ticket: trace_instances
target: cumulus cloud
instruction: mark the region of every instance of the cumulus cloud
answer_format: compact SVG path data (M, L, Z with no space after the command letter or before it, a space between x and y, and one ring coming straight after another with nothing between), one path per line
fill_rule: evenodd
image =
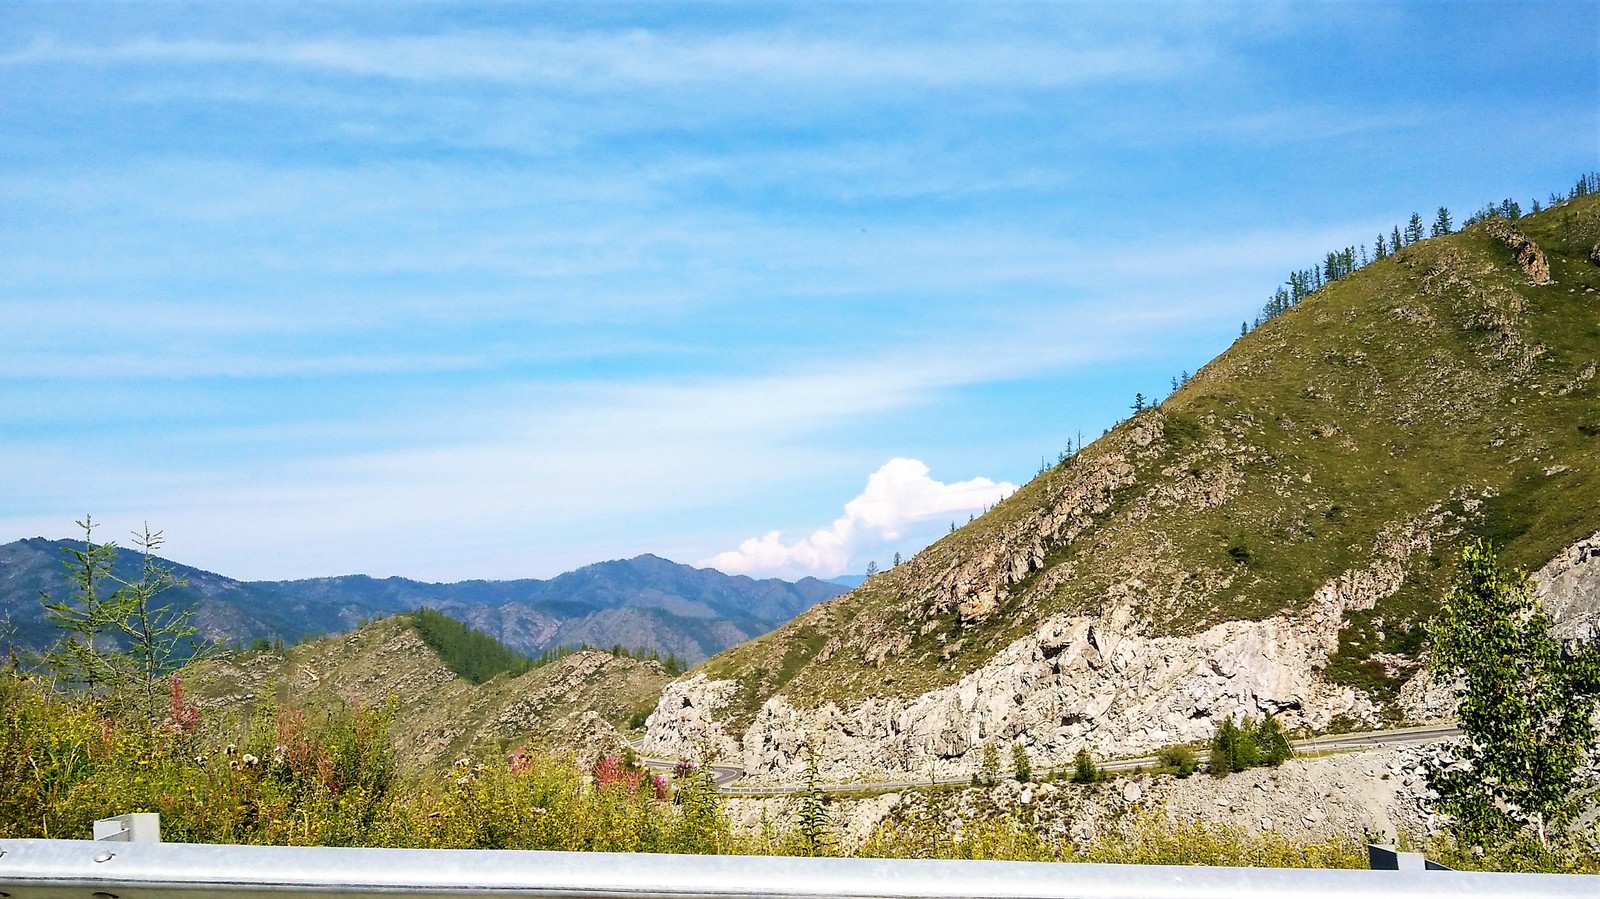
M949 484L930 478L928 466L917 459L893 458L869 476L865 490L845 505L844 513L827 528L816 530L811 535L786 542L779 530L743 541L737 550L721 553L700 563L733 574L771 574L833 576L848 571L853 553L865 540L897 541L907 527L952 513L979 509L993 504L1016 490L1016 485L981 477Z

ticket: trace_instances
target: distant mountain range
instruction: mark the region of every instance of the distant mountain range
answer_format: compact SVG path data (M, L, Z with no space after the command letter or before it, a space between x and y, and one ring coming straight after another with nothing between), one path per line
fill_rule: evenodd
M444 611L529 654L564 645L622 646L670 652L691 663L769 631L819 602L847 592L844 587L809 578L794 582L726 575L716 570L698 569L646 554L632 559L601 562L547 580L473 581L444 584L357 575L285 581L245 582L170 561L166 563L188 584L168 594L175 606L194 609L197 628L210 640L247 643L263 638L293 642L309 637L348 630L363 621L427 606ZM73 591L63 568L64 549L80 542L31 538L0 545L0 646L39 650L57 636L41 612L40 591L65 599ZM117 559L113 573L128 580L138 575L140 556L125 549Z

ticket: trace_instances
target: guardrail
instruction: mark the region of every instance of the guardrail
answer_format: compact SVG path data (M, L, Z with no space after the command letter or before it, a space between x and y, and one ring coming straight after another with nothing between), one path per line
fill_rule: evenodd
M1494 874L1419 870L1369 871L1157 866L1017 862L650 855L493 850L439 850L261 846L22 839L0 841L0 895L12 899L172 899L204 896L219 899L261 899L265 894L372 899L503 896L599 899L952 899L963 896L1008 899L1297 899L1533 899L1591 899L1600 893L1600 879L1580 875Z

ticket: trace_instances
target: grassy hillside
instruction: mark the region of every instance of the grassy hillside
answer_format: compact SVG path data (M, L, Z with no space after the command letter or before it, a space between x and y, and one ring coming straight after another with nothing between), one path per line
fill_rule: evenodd
M1586 196L1513 224L1546 255L1551 282L1538 285L1518 258L1510 222L1492 221L1413 245L1331 284L1238 340L1173 395L1034 480L980 519L840 599L821 604L776 632L712 658L699 670L740 683L730 723L742 728L765 698L780 691L798 707L881 695L915 695L960 678L1054 612L1095 613L1113 604L1132 605L1140 628L1151 634L1191 634L1220 622L1306 611L1320 587L1341 578L1346 589L1369 592L1373 608L1349 613L1325 677L1361 688L1385 704L1414 669L1422 631L1450 572L1454 547L1472 535L1492 538L1512 564L1533 568L1600 526L1600 267L1590 256L1600 236L1600 199Z
M203 709L245 712L261 699L308 711L348 704L375 705L394 699L396 715L392 729L399 764L405 769L436 769L449 766L455 759L482 750L501 750L526 745L581 749L594 743L614 747L616 736L640 710L651 707L670 677L662 665L595 651L579 652L519 674L502 674L477 685L455 674L421 638L409 613L375 622L346 635L309 642L281 651L234 652L193 665L183 673L192 693Z

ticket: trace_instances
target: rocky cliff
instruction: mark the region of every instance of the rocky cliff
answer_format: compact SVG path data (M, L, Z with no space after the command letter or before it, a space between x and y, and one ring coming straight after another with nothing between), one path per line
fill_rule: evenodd
M659 755L721 753L758 777L793 779L814 750L828 780L976 771L984 744L1022 744L1040 764L1065 765L1080 745L1104 755L1139 754L1163 744L1203 739L1227 716L1276 714L1290 728L1361 726L1438 713L1441 691L1418 678L1423 626L1447 583L1461 541L1486 536L1510 563L1537 570L1541 594L1565 636L1593 635L1600 609L1596 556L1600 527L1600 403L1594 374L1600 354L1600 269L1587 256L1600 230L1600 204L1588 197L1515 223L1494 221L1406 248L1326 287L1244 337L1176 393L1036 479L976 522L840 599L819 605L776 632L714 658L666 690L648 724L646 750Z

